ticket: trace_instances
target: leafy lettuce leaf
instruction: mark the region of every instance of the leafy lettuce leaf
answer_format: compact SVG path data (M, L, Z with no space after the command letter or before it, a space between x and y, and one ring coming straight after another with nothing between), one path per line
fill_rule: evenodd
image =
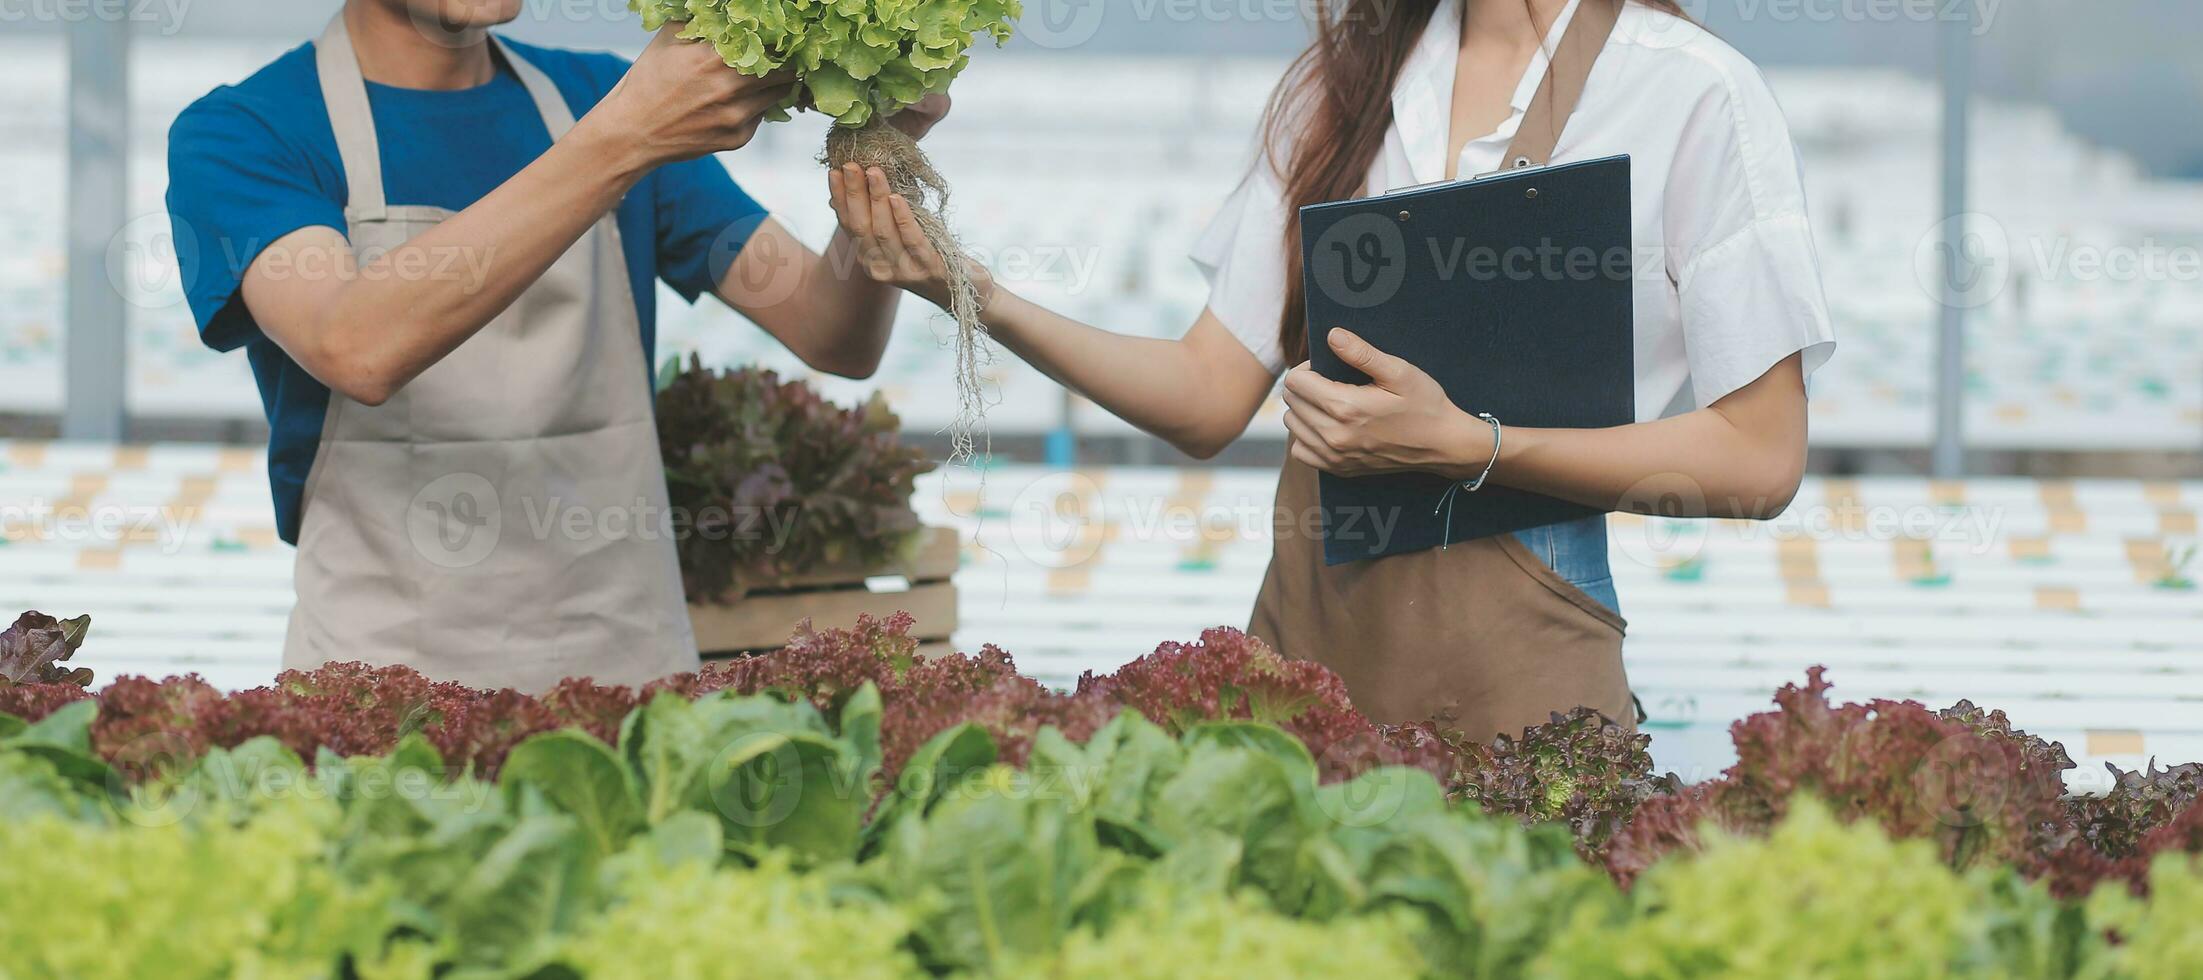
M1000 44L1008 40L1023 9L1020 0L628 0L648 30L656 31L671 23L685 24L679 36L711 42L729 67L755 77L792 66L801 82L776 117L786 119L788 110L809 107L834 117L839 125L856 128L946 89L968 63L968 50L984 37Z
M80 687L90 686L93 675L88 668L71 669L61 666L82 646L92 621L88 615L65 621L37 612L24 612L8 629L0 632L0 684L68 684Z

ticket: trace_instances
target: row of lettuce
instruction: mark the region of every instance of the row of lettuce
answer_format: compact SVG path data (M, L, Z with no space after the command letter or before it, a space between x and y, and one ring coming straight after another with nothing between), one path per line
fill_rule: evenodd
M1484 747L1432 726L1375 727L1351 709L1335 677L1223 630L1056 693L1020 677L1001 651L921 661L901 620L800 635L787 651L630 691L571 682L539 698L437 684L404 670L335 666L227 697L192 679L120 679L93 696L57 665L84 633L28 618L0 645L0 975L187 977L945 976L1138 977L2006 976L2155 978L2202 975L2203 839L2194 768L2125 775L2107 797L2065 799L2063 751L1967 705L1937 713L1909 703L1832 704L1818 675L1736 729L1739 764L1718 780L1690 787L1652 777L1644 740L1582 713ZM44 667L18 670L36 646Z

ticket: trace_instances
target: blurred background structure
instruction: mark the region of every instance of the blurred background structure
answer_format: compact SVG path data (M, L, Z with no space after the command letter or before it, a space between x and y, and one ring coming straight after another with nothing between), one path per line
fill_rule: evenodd
M1813 480L1789 517L1768 525L1615 519L1616 571L1631 629L1629 661L1651 711L1662 763L1700 774L1721 764L1722 727L1813 664L1829 664L1840 695L1983 701L2097 759L2203 758L2203 600L2192 568L2203 480L2203 127L2203 23L2188 0L1936 0L1687 0L1686 7L1766 69L1801 145L1841 351L1813 384ZM246 360L200 346L183 300L162 200L166 129L183 106L315 34L335 0L243 7L144 0L111 6L30 3L0 40L0 353L0 598L100 618L99 672L196 670L236 687L271 675L289 602L289 550L276 542L257 447L265 432ZM1172 336L1191 325L1207 294L1185 252L1250 163L1261 104L1305 34L1296 3L1029 0L1026 35L1004 52L979 52L929 150L959 188L957 227L999 277L1040 301L1114 330ZM961 641L999 643L1042 679L1063 684L1209 626L1243 623L1267 557L1267 507L1284 433L1274 404L1220 465L1195 465L1004 356L992 370L995 467L939 473L920 494L923 513L968 530ZM802 237L822 242L833 226L816 157L821 122L775 125L725 165ZM955 411L949 358L930 310L909 302L885 370L872 383L821 382L838 397L885 391L916 439L934 442ZM803 370L764 335L714 303L691 307L661 302L660 355ZM633 53L647 40L620 0L530 0L513 37ZM1962 415L1963 453L1933 467L1939 400ZM66 528L53 515L72 503L131 525L121 532ZM1952 93L1966 95L1964 156L1945 169ZM1947 221L1954 182L1967 191L1963 218ZM1963 359L1938 367L1946 339L1963 339Z

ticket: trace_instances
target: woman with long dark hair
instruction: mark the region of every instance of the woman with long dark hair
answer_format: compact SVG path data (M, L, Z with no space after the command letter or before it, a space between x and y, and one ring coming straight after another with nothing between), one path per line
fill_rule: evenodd
M985 317L995 339L1072 389L1195 456L1212 456L1243 432L1283 372L1292 449L1279 486L1279 536L1251 628L1286 654L1331 666L1370 716L1385 723L1440 718L1481 739L1546 720L1549 712L1588 704L1624 725L1636 720L1622 659L1623 621L1608 565L1603 518L1329 568L1307 526L1318 471L1347 475L1416 471L1499 484L1600 508L1762 520L1784 512L1801 482L1806 450L1806 379L1834 350L1794 145L1776 101L1754 65L1663 0L1338 0L1322 4L1314 45L1296 61L1268 108L1261 156L1200 241L1193 257L1212 281L1209 307L1180 341L1133 338L1074 323L989 283ZM1489 422L1454 402L1426 373L1339 329L1323 341L1375 381L1365 388L1333 384L1308 369L1297 208L1531 164L1631 154L1636 424L1601 430L1540 430ZM943 266L877 176L849 171L831 177L837 212L863 250L867 274L939 301Z

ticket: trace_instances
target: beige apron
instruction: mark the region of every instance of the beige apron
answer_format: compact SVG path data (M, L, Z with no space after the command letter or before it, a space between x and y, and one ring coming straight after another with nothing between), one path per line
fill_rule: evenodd
M1287 656L1321 663L1340 675L1357 706L1375 721L1394 724L1439 719L1482 741L1547 721L1552 713L1587 705L1630 727L1637 720L1621 654L1625 621L1562 577L1511 534L1335 567L1324 564L1317 470L1289 459L1280 477L1273 558L1249 630ZM1552 67L1505 158L1511 168L1547 161L1620 12L1621 0L1583 0L1552 59Z
M501 315L379 407L332 393L318 453L305 490L285 667L312 668L334 660L409 665L438 680L538 692L571 675L631 686L697 666L670 524L646 356L614 211L607 214ZM320 78L351 193L346 211L350 243L363 254L396 248L452 216L443 209L386 204L379 146L358 61L340 14L316 44ZM571 129L575 118L547 76L494 39L496 50L532 96L554 141ZM432 256L414 272L435 276L440 257Z

